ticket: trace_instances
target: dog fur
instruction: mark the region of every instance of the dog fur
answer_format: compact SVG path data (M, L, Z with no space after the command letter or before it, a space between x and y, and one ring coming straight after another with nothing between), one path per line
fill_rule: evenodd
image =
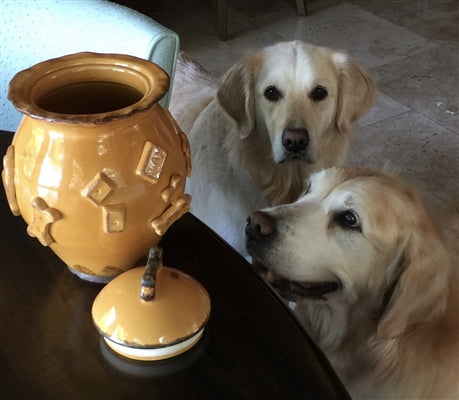
M296 313L312 337L323 350L353 397L365 399L459 399L459 256L458 252L459 222L458 208L448 216L448 224L443 223L440 231L415 193L394 176L366 168L330 168L312 175L308 190L296 202L253 213L246 227L247 246L257 269L285 298L297 302Z
M247 215L254 210L295 200L303 190L304 179L314 170L343 164L352 135L352 126L372 104L375 92L374 84L369 74L345 53L296 41L276 44L249 54L230 68L218 82L214 82L204 70L184 53L179 54L174 80L170 108L172 114L190 140L193 172L187 183L187 192L192 195L191 211L217 232L240 252L245 255L244 227ZM307 132L307 148L290 152L283 144L283 135L294 135ZM326 98L321 98L324 93L320 88L326 89Z

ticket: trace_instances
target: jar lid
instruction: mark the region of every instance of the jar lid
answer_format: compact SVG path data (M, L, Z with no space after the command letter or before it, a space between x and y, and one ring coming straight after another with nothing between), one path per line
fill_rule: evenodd
M165 359L183 353L197 343L203 332L210 315L210 298L205 288L190 276L176 269L162 266L161 258L162 252L160 248L152 247L146 267L134 268L120 275L107 284L97 296L92 306L92 319L108 346L118 353L129 358L148 361Z

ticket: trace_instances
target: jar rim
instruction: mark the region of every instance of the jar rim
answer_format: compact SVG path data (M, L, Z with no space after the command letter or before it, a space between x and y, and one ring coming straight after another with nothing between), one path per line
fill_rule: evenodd
M73 123L97 125L129 117L152 107L166 94L169 88L169 76L163 69L151 61L124 54L81 52L43 61L17 73L9 83L8 98L17 110L26 115L37 119L63 123ZM121 107L92 113L67 113L54 110L46 109L39 104L42 96L54 90L63 88L76 83L87 83L90 82L105 82L129 86L139 92L140 98L133 102Z

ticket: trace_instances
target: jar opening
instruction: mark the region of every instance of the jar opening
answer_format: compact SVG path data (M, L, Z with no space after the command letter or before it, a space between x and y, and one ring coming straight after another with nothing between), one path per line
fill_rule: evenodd
M144 94L134 87L122 83L105 81L88 81L74 83L54 89L42 95L36 102L39 107L47 111L61 114L86 115L104 113L115 111L128 107L136 103L142 99Z

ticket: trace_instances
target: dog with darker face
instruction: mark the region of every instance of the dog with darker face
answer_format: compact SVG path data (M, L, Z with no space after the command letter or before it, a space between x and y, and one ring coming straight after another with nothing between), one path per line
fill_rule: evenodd
M246 226L246 244L255 268L285 299L296 302L296 313L310 335L324 351L353 398L370 399L458 399L459 395L459 216L458 209L451 211L440 232L415 192L394 176L367 168L329 168L312 175L302 196L291 204L274 207L252 213Z

